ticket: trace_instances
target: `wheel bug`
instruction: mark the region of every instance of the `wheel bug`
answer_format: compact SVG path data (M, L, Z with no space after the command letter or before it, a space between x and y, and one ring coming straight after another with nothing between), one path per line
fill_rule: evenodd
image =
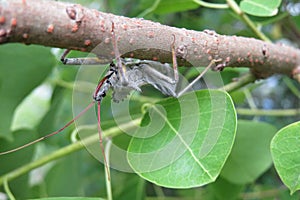
M156 61L121 58L117 45L114 30L114 24L112 24L112 34L111 34L115 55L116 65L114 62L110 62L109 69L103 78L99 82L93 95L94 101L89 104L86 108L60 129L36 140L12 150L0 153L2 155L14 152L29 146L61 132L80 117L93 106L97 104L97 120L99 139L106 169L109 178L108 162L107 164L106 160L102 140L101 128L100 125L101 121L100 116L102 99L106 96L107 91L112 88L113 92L112 99L116 102L123 100L132 90L141 91L140 87L145 84L149 84L168 96L179 97L193 86L193 84L203 76L213 64L221 60L212 60L202 73L190 84L181 91L177 92L178 83L179 81L175 49L175 37L173 34L174 40L171 47L173 66L173 70L168 64L164 64ZM62 56L61 60L65 64L75 64L79 65L84 64L98 64L109 63L109 60L102 60L98 58L66 58L69 51L68 49Z

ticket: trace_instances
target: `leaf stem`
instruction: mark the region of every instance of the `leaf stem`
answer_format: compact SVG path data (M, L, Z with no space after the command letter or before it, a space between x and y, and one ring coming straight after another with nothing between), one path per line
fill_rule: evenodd
M193 0L193 1L201 6L209 8L218 9L226 9L230 7L226 4L222 4L210 3L200 0Z
M241 18L250 28L259 38L267 42L271 42L271 41L264 33L259 30L255 24L240 8L237 3L233 0L226 0L228 5L237 15L241 17Z
M232 82L224 86L223 89L228 92L233 92L233 91L238 89L246 85L255 81L256 80L255 76L251 73L248 73L242 76L243 77L238 78L238 80L234 82Z
M300 115L300 109L274 109L270 110L260 109L252 109L240 108L236 108L237 114L241 115L256 116L293 116Z
M300 99L300 92L299 88L296 87L293 83L291 79L287 77L284 77L283 80L284 82L293 94Z
M4 189L10 200L16 200L9 187L7 178L5 178L4 181Z
M10 181L34 169L54 160L56 160L67 155L75 152L84 148L85 147L82 143L86 145L98 142L99 139L97 134L96 134L82 140L69 145L58 150L52 153L30 163L5 174L0 177L0 186L4 184L5 180ZM113 127L104 131L103 138L110 136L111 137L121 134L123 132L120 130L129 129L134 127L140 122L141 118L134 120L130 123L123 124L118 127Z
M155 10L158 6L161 0L156 0L152 5L152 6L148 8L138 15L137 17L143 17L149 14Z

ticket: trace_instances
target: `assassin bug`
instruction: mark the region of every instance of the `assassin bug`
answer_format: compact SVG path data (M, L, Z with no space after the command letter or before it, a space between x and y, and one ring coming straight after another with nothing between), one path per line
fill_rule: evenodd
M175 49L175 37L173 34L174 41L171 45L172 58L173 64L173 69L167 64L163 64L157 61L130 59L121 58L117 45L114 30L114 25L112 22L112 29L111 34L116 63L111 62L108 70L105 76L99 82L93 95L94 101L89 104L86 108L60 129L36 140L12 150L0 153L0 155L11 153L29 146L45 139L61 132L67 127L80 117L95 104L97 105L97 119L99 138L104 161L108 176L109 178L109 171L104 152L100 123L101 102L110 88L113 90L112 99L117 102L123 100L133 90L141 91L140 86L145 84L149 84L153 86L164 94L169 96L178 97L191 88L193 84L203 76L213 64L221 60L212 60L210 64L205 69L194 81L178 93L177 90L177 84L179 80ZM68 49L62 56L61 60L65 64L98 64L109 63L109 60L101 60L97 58L66 58L69 51Z

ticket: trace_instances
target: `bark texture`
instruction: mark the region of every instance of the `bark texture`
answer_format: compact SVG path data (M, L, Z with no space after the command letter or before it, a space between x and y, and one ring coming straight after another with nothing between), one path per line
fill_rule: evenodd
M114 58L114 54L112 42L112 23L114 26L114 30L117 40L118 49L123 56L172 63L171 49L174 45L178 62L186 66L191 66L208 65L212 59L223 59L216 64L215 69L220 70L225 67L249 67L258 78L263 78L278 73L296 77L300 75L300 51L294 48L282 45L268 43L252 38L219 35L213 31L207 30L201 32L171 27L143 19L123 17L86 8L80 5L53 1L21 0L0 0L0 44L14 42L28 44L35 44L84 51L93 52L100 58L110 59Z

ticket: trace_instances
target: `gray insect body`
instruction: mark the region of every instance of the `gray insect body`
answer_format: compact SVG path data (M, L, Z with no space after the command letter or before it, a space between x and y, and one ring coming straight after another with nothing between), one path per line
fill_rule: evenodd
M176 82L170 77L174 77L174 72L172 68L167 64L163 64L159 62L152 61L146 60L126 59L122 59L122 65L125 66L125 74L127 78L127 82L125 83L120 79L119 74L118 67L113 63L110 64L110 68L102 82L100 82L98 86L94 95L94 99L97 101L101 101L106 94L106 92L109 88L113 89L112 99L116 102L122 101L124 99L129 95L132 90L141 91L140 87L146 84L150 84L165 95L170 96L177 97L176 89L177 85Z

